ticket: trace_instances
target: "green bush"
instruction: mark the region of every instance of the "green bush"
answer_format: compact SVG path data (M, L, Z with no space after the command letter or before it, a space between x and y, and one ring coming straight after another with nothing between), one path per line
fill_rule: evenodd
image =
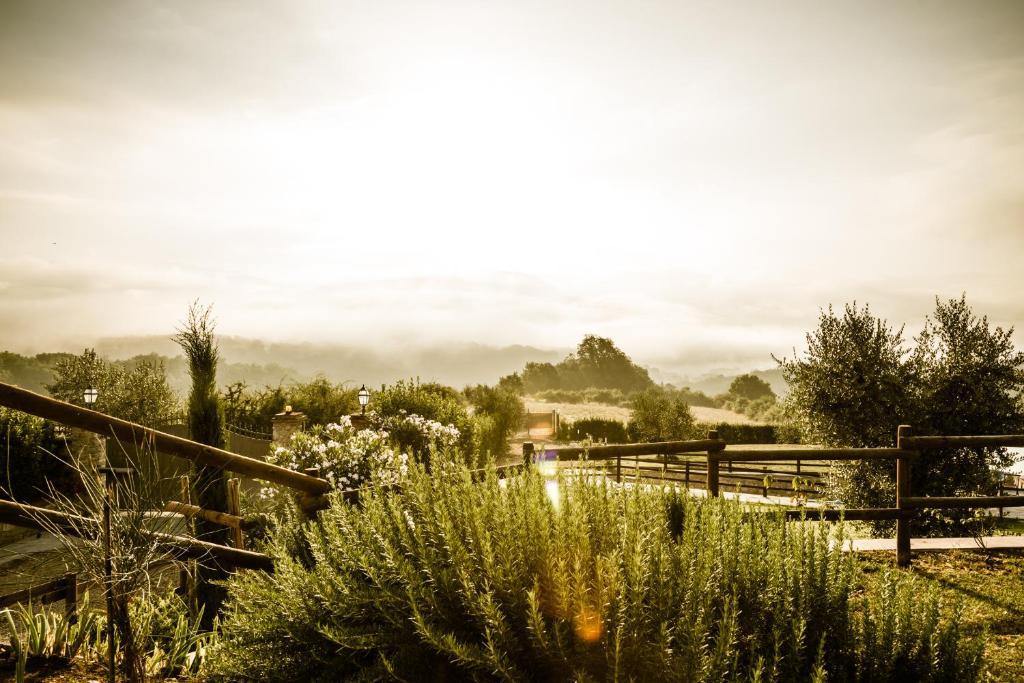
M910 578L886 578L886 594L865 600L856 597L857 559L841 550L842 526L784 521L780 515L749 515L735 501L690 498L669 490L611 487L601 478L546 481L535 468L502 484L492 469L484 481L474 481L466 466L435 467L430 474L417 463L401 489L367 491L358 507L338 500L302 531L314 563L293 559L281 542L274 547L275 573L241 572L229 581L230 597L219 643L211 662L214 678L274 680L468 680L903 681L907 680L970 681L979 677L981 645L960 637L957 619L940 613L936 596L920 590Z
M342 417L356 412L359 408L357 397L358 389L344 384L334 384L321 375L309 382L259 389L250 388L240 381L228 386L222 394L226 423L233 426L262 433L271 433L273 417L288 405L305 415L309 425L324 425L338 422Z
M372 396L370 409L378 420L416 415L441 424L455 427L459 433L456 446L461 455L468 461L474 458L474 424L467 410L464 398L457 390L437 383L422 383L411 381L400 381L385 387ZM392 432L392 437L401 449L423 455L427 444L423 441L421 431L411 430L407 432Z
M476 440L475 451L484 455L490 455L497 459L504 458L510 451L509 440L521 429L526 411L522 399L513 387L499 385L495 386L478 385L464 388L463 394L472 406Z
M779 425L765 425L743 424L696 422L694 429L695 435L699 435L698 438L702 438L711 430L717 430L720 438L731 444L764 444L787 443L778 440Z
M629 442L626 430L626 425L622 422L617 420L601 418L584 418L569 422L560 422L557 437L559 441L578 441L589 439L596 441L606 440L610 443L620 444Z
M627 427L629 439L636 442L651 442L694 438L695 434L694 420L688 405L676 394L656 386L638 393L632 399L632 417Z
M155 426L180 418L183 408L167 381L165 368L161 362L140 361L129 367L120 363L113 363L98 356L94 350L87 349L79 356L63 356L54 364L54 381L45 387L53 397L80 406L84 405L83 391L91 385L99 391L93 409L127 420L148 426Z
M58 458L66 455L64 442L56 435L54 424L37 417L5 408L0 409L0 498L31 502L40 498L49 491L49 481L56 488L67 490L72 486L73 471Z

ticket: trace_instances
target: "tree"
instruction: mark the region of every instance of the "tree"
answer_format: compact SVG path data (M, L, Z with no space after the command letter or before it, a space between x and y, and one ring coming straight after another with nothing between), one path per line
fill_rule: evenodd
M807 350L803 358L783 359L779 362L790 389L788 399L801 426L811 441L830 446L868 447L894 445L897 426L902 423L913 423L917 415L917 372L904 341L902 328L894 329L887 321L873 317L868 306L859 310L855 304L845 306L842 316L837 315L831 306L820 314L817 329L806 336Z
M528 362L524 368L522 376L522 383L526 392L536 392L561 387L561 381L557 367L551 363L546 363Z
M653 384L646 369L639 367L609 339L587 334L578 346L574 355L566 359L565 364L575 366L583 382L583 387L608 388L616 388L626 392L640 390Z
M76 405L84 405L83 390L91 385L98 390L98 397L92 409L147 426L157 426L178 417L180 408L178 400L167 381L164 365L160 362L140 361L127 368L99 357L93 349L87 349L77 356L66 356L56 362L53 382L45 387L53 397Z
M211 310L194 303L189 309L186 321L174 339L182 348L188 360L192 386L188 401L188 421L191 440L219 448L225 448L223 412L216 386L216 371L219 354L214 335L215 322L210 318ZM216 562L198 563L196 574L196 596L203 609L203 626L211 629L213 619L219 611L225 596L224 587L213 582L226 580L228 571ZM196 464L193 469L193 485L199 506L206 509L223 512L228 512L226 477L223 468ZM229 545L229 531L226 527L201 518L195 518L196 536L202 540L222 545Z
M731 383L727 393L730 397L739 398L744 398L750 401L756 401L763 398L769 398L774 399L775 395L771 387L767 382L753 374L749 373L736 376Z
M868 307L845 306L844 316L836 316L831 308L820 316L817 330L808 335L808 350L804 357L779 361L791 390L786 403L811 439L829 446L877 447L894 446L898 424L910 423L918 434L987 434L1020 432L1024 427L1024 411L1019 400L1024 390L1024 355L1013 348L1012 330L992 329L985 317L977 319L963 297L943 303L939 299L913 349L907 347L900 330L871 315ZM912 487L916 495L961 495L994 493L997 476L994 469L1008 465L1008 455L1000 449L957 449L925 453L913 468ZM835 466L830 484L832 494L852 507L881 507L894 505L895 480L893 463L868 461ZM937 512L919 520L918 531L927 533L978 531L963 515Z
M1015 349L1012 339L1013 329L992 328L986 317L977 318L963 296L943 302L936 298L936 308L916 340L915 361L920 370L922 417L916 426L918 433L956 435L1021 433L1024 429L1024 408L1020 402L1024 386L1024 354ZM917 495L993 495L997 493L999 470L1011 466L1012 458L1003 447L926 451L915 465L912 485ZM936 511L928 521L928 526L948 532L961 526L971 512Z
M482 385L465 388L463 393L474 409L474 416L480 436L478 445L481 453L489 453L498 460L509 453L509 439L517 433L522 426L525 413L525 407L518 393L498 385L494 387Z
M694 419L688 405L677 395L667 392L659 387L653 387L637 393L632 400L632 417L627 427L627 432L631 440L637 442L651 442L691 438L694 434L695 426Z

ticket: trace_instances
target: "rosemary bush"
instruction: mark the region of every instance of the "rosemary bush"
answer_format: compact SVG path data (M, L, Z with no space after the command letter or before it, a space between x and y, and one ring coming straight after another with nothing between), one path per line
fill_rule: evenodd
M398 679L403 680L678 680L695 681L902 680L969 681L979 677L981 643L960 638L956 615L942 614L936 597L895 576L885 579L886 594L869 599L856 596L856 558L839 550L842 526L784 521L779 515L747 514L737 502L697 499L655 487L620 487L588 474L546 480L536 468L504 483L491 471L483 481L474 481L467 466L435 463L430 474L414 462L402 488L366 491L358 508L339 500L303 529L309 552L295 559L280 540L273 549L276 573L243 572L231 578L225 621L211 662L214 678L276 680Z

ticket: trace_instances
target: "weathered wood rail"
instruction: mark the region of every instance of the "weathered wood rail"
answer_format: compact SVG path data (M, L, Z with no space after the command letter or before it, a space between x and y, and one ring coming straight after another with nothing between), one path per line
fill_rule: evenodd
M322 494L332 490L331 485L325 480L193 441L45 396L8 384L0 383L0 405L104 436L142 447L148 446L158 451L186 459L199 464L220 468L255 478L277 483L310 495Z
M78 587L77 574L69 573L60 577L19 590L0 597L0 609L7 608L17 604L28 604L34 602L42 605L60 601L65 601L65 613L69 620L73 621L77 613L78 593Z
M709 432L708 439L657 443L547 449L537 456L537 460L577 461L584 457L589 461L615 460L614 478L622 482L622 460L632 458L637 467L644 456L661 456L663 478L687 485L701 483L701 476L687 467L684 481L666 476L669 472L668 455L701 452L705 453L704 486L710 496L720 496L723 462L731 468L732 463L800 462L809 460L836 461L896 461L895 507L883 508L836 509L810 507L785 510L783 514L790 519L873 521L896 520L896 554L899 567L911 564L911 525L919 510L929 509L960 509L1024 507L1024 495L941 497L914 497L911 490L911 468L923 450L954 448L988 448L1024 446L1024 435L961 435L912 436L911 426L903 425L898 428L895 448L782 448L770 450L736 448L730 449L715 431ZM750 479L759 476L801 476L797 473L764 470L760 472L740 470L726 474L734 480ZM528 459L534 456L532 446L523 452ZM772 488L764 483L761 488L766 497ZM657 460L642 461L657 464Z

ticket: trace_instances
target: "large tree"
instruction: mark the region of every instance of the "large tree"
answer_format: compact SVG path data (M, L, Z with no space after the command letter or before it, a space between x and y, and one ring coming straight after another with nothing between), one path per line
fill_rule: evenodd
M112 362L98 356L94 349L86 349L79 356L68 355L58 360L54 368L54 380L46 388L53 397L78 405L84 405L83 393L85 388L92 386L98 390L98 398L92 407L99 411L127 420L148 426L157 426L179 416L179 402L167 381L165 369L161 362L140 361L126 368L122 363Z
M192 386L188 401L188 421L191 440L219 448L225 448L223 411L216 385L216 371L219 354L214 335L215 322L210 317L211 309L194 304L189 309L187 319L174 339L182 348L188 360ZM196 573L196 597L203 609L204 626L209 628L225 597L225 589L216 582L227 579L228 571L213 560L198 563ZM192 484L199 506L205 509L228 512L226 477L223 468L197 464L193 469ZM222 545L229 545L229 531L226 527L200 518L195 518L196 535L202 540Z
M812 441L834 446L875 447L894 445L897 425L910 423L918 434L982 434L1019 433L1024 427L1021 396L1024 391L1024 355L1012 346L1012 329L993 328L985 317L976 317L964 297L944 302L936 300L936 309L910 347L901 331L872 316L867 307L846 306L840 317L831 308L820 316L818 328L807 336L808 348L804 357L780 361L791 392L786 400ZM953 449L925 453L913 468L912 487L916 495L962 495L995 493L997 469L1010 463L1003 449ZM895 480L892 462L858 462L833 468L832 493L851 507L889 506L894 503ZM967 522L970 517L956 513L936 512L920 519L920 532L944 534L978 530Z

